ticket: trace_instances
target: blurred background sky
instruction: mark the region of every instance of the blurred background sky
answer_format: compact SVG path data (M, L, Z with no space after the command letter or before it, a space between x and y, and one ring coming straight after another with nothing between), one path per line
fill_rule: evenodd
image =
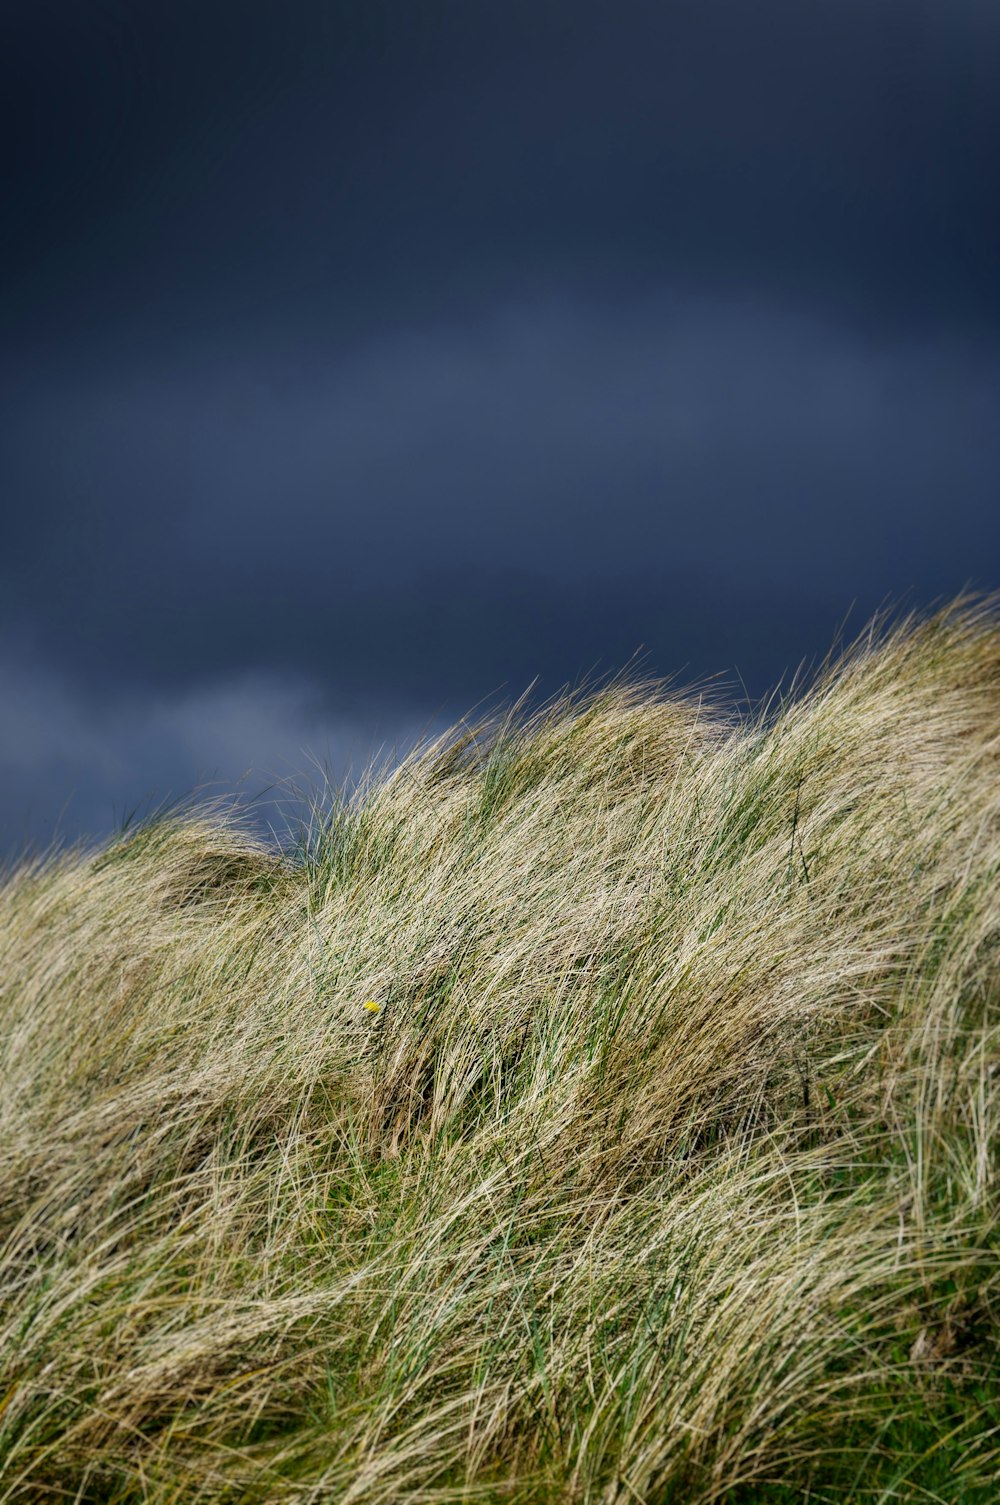
M202 787L260 797L272 779L327 766L335 778L486 703L620 669L638 651L645 671L759 696L889 601L920 607L969 587L1000 587L1000 6L991 0L34 0L1 4L0 91L6 174L0 291L0 852L110 831L127 810Z

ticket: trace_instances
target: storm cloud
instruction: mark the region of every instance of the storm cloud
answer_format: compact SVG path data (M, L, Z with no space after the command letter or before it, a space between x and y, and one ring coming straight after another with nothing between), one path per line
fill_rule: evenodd
M75 788L66 831L107 829L116 789L180 792L205 778L229 787L244 767L288 771L319 743L342 765L537 680L544 693L639 656L646 671L691 681L713 675L756 696L887 600L918 603L997 582L1000 373L998 12L973 0L805 6L789 3L382 5L177 4L152 9L48 1L19 14L1 67L15 155L3 286L0 445L5 515L0 570L0 786L5 828L41 840Z

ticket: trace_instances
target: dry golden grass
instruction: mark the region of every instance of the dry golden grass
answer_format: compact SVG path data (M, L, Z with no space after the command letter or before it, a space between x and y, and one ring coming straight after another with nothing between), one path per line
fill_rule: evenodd
M226 821L191 813L152 821L98 853L75 851L20 866L0 891L0 1505L15 1501L596 1502L991 1499L1000 1472L998 1158L1000 1083L1000 633L993 603L962 602L930 619L868 636L798 699L748 724L650 687L620 684L424 748L350 804L332 803L297 852L272 852Z

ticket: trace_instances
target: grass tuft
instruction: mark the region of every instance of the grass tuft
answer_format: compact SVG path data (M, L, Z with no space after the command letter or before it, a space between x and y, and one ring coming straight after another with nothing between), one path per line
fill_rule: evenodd
M698 699L623 681L449 735L320 809L296 852L268 848L221 814L178 809L139 823L97 853L75 850L21 865L0 889L0 1503L233 1501L740 1505L752 1501L993 1501L1000 1476L1000 635L995 602L963 600L927 619L876 625L797 696L741 722Z

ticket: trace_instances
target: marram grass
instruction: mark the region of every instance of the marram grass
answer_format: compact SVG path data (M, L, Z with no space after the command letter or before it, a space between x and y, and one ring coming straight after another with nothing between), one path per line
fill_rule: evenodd
M192 813L152 820L97 853L75 851L20 865L0 890L0 1502L528 1502L991 1501L1000 1496L1000 1184L1000 632L994 603L964 601L930 619L874 631L794 700L746 722L650 687L619 683L431 746L321 817L297 851L271 851L228 822Z

